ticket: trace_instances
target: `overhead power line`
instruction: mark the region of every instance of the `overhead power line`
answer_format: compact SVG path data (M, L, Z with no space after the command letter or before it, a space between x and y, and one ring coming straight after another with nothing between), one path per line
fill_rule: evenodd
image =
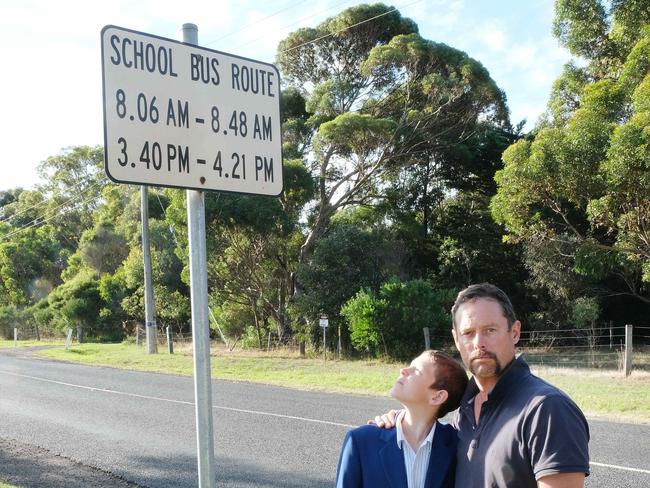
M325 9L305 16L293 22L282 27L279 31L285 31L290 28L298 24L302 24L309 19L320 15L342 5L350 2L350 0L344 0L344 1L331 5ZM264 38L269 37L269 34L266 34L259 37L249 41L236 47L235 50L238 50Z
M363 24L377 19L394 12L399 9L403 9L413 5L419 3L424 0L415 0L415 1L401 6L399 7L395 7L383 13L373 17L364 20L340 30L324 35L312 40L284 50L280 53L286 53L304 46L315 43L321 40L341 33Z
M29 211L40 206L47 206L48 201L45 199L29 207L21 209L17 212L7 217L0 219L0 223L8 222L8 221ZM85 181L79 181L70 187L70 190L73 190L87 182ZM92 185L80 193L82 193L96 185ZM8 204L5 206L11 205L18 202L16 201ZM101 181L106 181L104 177ZM37 191L35 190L25 190L28 191Z
M269 19L287 10L292 9L297 6L305 2L305 0L301 0L284 8L283 8L256 21L240 27L239 28L213 40L207 42L203 45L210 45L222 40L249 28L256 26L264 21Z
M61 213L56 213L57 210L78 199L82 195L87 196L91 189L98 185L101 181L98 181L83 191L72 196L54 208L47 211L41 216L36 218L24 225L1 237L0 242L6 240L12 236L16 235L30 228L35 227L51 220L61 215ZM96 198L94 194L81 202L76 202L73 208L86 203ZM69 212L62 212L63 216ZM49 218L45 217L49 215Z

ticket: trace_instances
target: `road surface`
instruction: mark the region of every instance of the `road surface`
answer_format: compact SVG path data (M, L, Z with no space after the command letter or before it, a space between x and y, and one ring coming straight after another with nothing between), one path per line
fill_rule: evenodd
M28 472L29 463L18 460L14 452L33 446L35 455L54 454L57 460L113 477L116 486L138 486L154 488L197 487L196 442L194 425L193 380L187 377L86 366L38 359L27 354L3 350L0 356L0 479L3 475L3 465ZM397 405L388 398L309 392L243 382L213 381L213 412L217 486L230 487L332 487L341 443L347 429ZM650 486L650 426L615 423L590 419L592 474L585 485L589 488L620 488Z

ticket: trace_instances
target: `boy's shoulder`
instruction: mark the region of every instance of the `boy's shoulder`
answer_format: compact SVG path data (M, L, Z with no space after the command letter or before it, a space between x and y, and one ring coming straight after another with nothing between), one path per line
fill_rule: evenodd
M381 428L374 424L368 424L360 426L349 431L348 435L357 440L369 441L381 438L384 439L396 435L396 428L392 427L389 429ZM451 425L442 423L437 421L434 436L439 436L446 440L453 441L457 440L457 430Z
M349 435L357 439L374 439L382 437L389 435L394 434L395 430L395 426L389 429L379 427L375 424L367 424L355 428L349 431Z

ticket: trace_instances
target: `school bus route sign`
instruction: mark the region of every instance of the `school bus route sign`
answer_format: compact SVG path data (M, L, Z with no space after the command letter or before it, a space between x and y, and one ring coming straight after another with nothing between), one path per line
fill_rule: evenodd
M104 121L105 167L108 176L115 182L206 190L214 190L262 195L279 195L283 189L282 168L280 106L280 79L278 69L273 65L110 25L101 30Z

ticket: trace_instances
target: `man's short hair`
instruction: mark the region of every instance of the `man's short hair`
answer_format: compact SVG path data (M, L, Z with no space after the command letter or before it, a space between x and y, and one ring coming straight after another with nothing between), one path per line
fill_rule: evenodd
M468 383L468 377L466 372L462 365L450 355L442 351L436 350L427 350L430 360L436 366L435 379L434 383L430 387L431 389L444 390L448 392L448 399L438 408L437 417L440 418L459 407Z
M456 314L462 304L478 299L486 299L495 301L499 304L508 323L509 330L517 319L511 302L507 295L501 289L494 285L489 283L473 284L460 291L454 304L451 311L453 328L457 329Z

